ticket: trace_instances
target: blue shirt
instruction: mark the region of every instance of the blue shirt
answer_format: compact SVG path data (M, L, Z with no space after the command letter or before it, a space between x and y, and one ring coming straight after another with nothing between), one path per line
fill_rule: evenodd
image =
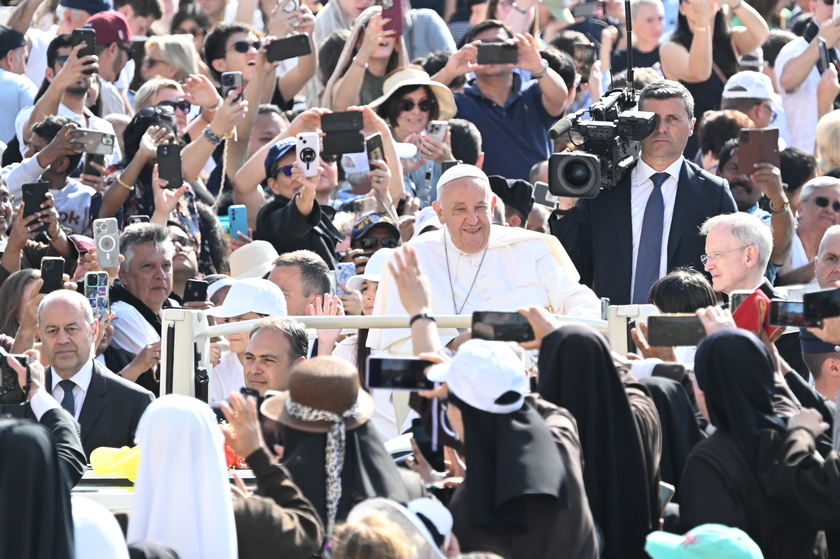
M542 93L537 80L532 80L524 84L521 76L514 71L512 92L504 107L483 96L475 82L465 87L464 92L454 94L458 110L457 117L471 121L481 133L483 150L485 155L483 169L489 175L498 175L508 178L528 180L531 167L536 163L547 159L552 152L552 144L546 132L560 118L549 115L542 104Z

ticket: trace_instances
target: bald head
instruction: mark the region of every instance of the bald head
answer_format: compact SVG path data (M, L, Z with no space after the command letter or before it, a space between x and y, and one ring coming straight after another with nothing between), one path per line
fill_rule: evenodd
M94 320L92 309L89 302L84 296L77 292L62 289L52 292L44 297L38 307L38 318L40 326L42 315L47 308L57 304L65 304L75 310L76 318L82 320L88 324L92 324Z
M827 229L821 241L815 264L815 273L820 287L826 288L833 287L835 282L840 281L840 225L834 225Z

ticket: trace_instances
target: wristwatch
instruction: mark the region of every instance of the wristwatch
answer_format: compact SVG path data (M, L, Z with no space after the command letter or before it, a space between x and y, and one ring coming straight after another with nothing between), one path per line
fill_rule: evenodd
M770 212L773 214L780 214L784 213L790 208L790 204L789 200L786 200L784 204L781 208L777 210L773 206L772 199L769 204Z
M532 73L531 76L532 79L537 79L537 80L542 78L546 75L549 68L549 66L548 62L544 59L542 61L542 71L539 73Z

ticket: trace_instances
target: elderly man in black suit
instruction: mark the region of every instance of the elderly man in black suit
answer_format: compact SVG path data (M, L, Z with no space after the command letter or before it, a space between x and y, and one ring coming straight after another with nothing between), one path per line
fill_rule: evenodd
M99 326L85 297L76 292L61 290L47 295L40 304L38 312L38 326L43 352L51 364L45 375L45 388L80 425L81 439L87 459L95 448L106 446L110 447L133 446L136 427L143 412L155 398L150 392L118 376L93 359L93 344L96 339ZM20 406L25 417L35 418L31 405ZM13 406L4 406L0 411L20 415Z
M595 199L581 199L570 213L552 223L552 229L574 260L582 279L598 296L610 298L612 304L647 303L650 288L655 281L675 268L690 266L703 271L704 238L699 235L699 229L706 219L715 215L736 212L737 208L726 181L707 173L683 157L682 153L694 129L693 100L687 89L677 82L662 80L650 84L641 91L638 109L656 113L657 127L642 143L641 157L633 170L614 189L602 191Z

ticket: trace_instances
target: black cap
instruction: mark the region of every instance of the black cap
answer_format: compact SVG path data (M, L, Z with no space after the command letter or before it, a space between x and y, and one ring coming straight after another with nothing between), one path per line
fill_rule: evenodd
M12 28L0 24L0 57L5 56L10 51L26 45L24 34Z
M526 219L529 215L535 202L533 186L527 181L519 179L506 179L500 176L488 176L491 188L494 194L498 196L506 206L512 207L523 213Z

